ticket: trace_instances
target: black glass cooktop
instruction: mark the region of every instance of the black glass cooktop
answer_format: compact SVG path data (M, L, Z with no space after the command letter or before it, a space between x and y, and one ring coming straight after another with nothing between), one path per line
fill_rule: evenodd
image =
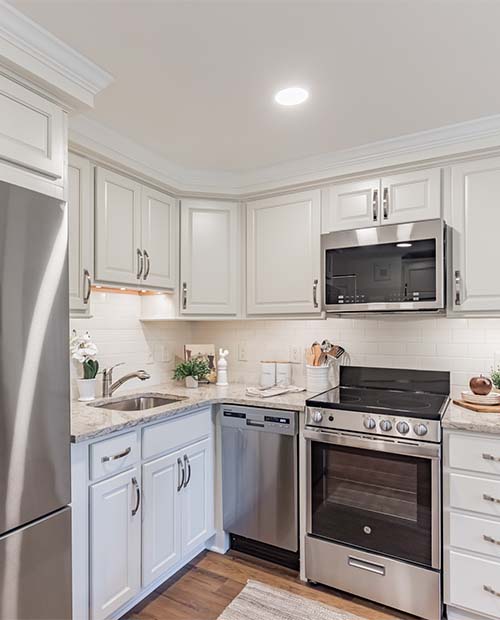
M352 367L340 367L340 387L321 393L306 400L306 406L339 409L369 413L439 420L449 396L449 373L430 371Z
M308 399L305 405L335 409L339 409L369 413L414 417L428 419L440 419L443 406L449 397L440 394L424 393L412 393L382 389L346 387L341 387L330 390Z

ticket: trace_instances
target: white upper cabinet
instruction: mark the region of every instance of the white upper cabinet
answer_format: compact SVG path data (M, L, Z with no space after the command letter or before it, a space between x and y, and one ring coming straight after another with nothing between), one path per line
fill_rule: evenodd
M441 169L433 168L383 177L381 181L381 224L394 224L441 218Z
M65 112L58 106L32 91L0 74L0 158L33 171L54 180L62 179L64 171L66 147Z
M93 270L93 224L91 164L88 160L70 153L68 168L68 197L69 231L68 251L70 308L72 312L83 313L88 312Z
M379 216L380 179L376 178L334 185L331 189L329 221L329 231L338 231L369 227L377 225Z
M161 288L175 288L177 279L178 215L177 201L172 197L150 188L142 187L142 244L144 265L143 276L143 281L148 285Z
M149 286L156 288L175 288L177 279L177 251L178 221L177 201L170 196L144 186L129 178L97 166L95 182L95 215L96 219L95 244L95 279L99 281L126 285Z
M96 167L96 201L95 278L100 281L127 284L139 284L144 268L144 262L142 254L140 229L141 223L141 185L126 177L102 168Z
M319 313L321 305L319 280L320 276L320 190L309 190L255 201L247 203L247 314L278 314Z
M489 158L456 165L451 168L451 212L453 260L451 272L450 294L452 297L453 309L459 311L500 311L500 280L492 274L492 269L500 260L500 246L498 240L498 232L500 228L500 158Z
M323 226L324 232L350 230L388 224L394 224L432 219L438 219L441 215L441 171L438 167L387 176L339 184L331 187L329 206L326 210L326 225Z
M230 202L186 199L181 201L181 314L216 315L235 315L239 312L240 248L240 209L238 203Z

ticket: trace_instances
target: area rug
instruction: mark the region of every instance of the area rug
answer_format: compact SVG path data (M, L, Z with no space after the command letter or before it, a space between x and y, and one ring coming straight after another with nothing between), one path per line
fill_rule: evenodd
M250 580L240 593L229 605L219 617L218 620L355 620L361 620L359 617L341 610L289 592L284 590L268 586L256 581Z

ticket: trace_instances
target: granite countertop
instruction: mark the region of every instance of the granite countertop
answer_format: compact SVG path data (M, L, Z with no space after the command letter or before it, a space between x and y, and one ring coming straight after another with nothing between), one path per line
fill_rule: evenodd
M231 384L226 387L218 387L214 385L203 385L195 389L189 389L176 382L172 381L161 385L140 387L132 390L121 390L109 400L118 400L124 396L131 396L139 394L149 396L153 395L162 396L168 395L183 397L183 400L148 410L126 412L100 408L92 406L104 401L98 398L90 404L77 401L71 402L71 440L74 444L146 423L160 421L206 405L219 404L237 404L300 411L304 410L306 397L310 396L305 391L286 394L269 398L259 398L246 395L246 386L242 384Z
M496 434L500 434L500 413L484 413L476 412L454 404L451 402L442 420L442 428L482 433Z

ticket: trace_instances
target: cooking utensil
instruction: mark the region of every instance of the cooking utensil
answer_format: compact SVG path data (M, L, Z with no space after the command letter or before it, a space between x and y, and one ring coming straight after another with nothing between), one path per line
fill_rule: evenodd
M312 346L312 350L314 357L313 365L315 366L319 366L322 353L321 347L319 343L315 342Z

